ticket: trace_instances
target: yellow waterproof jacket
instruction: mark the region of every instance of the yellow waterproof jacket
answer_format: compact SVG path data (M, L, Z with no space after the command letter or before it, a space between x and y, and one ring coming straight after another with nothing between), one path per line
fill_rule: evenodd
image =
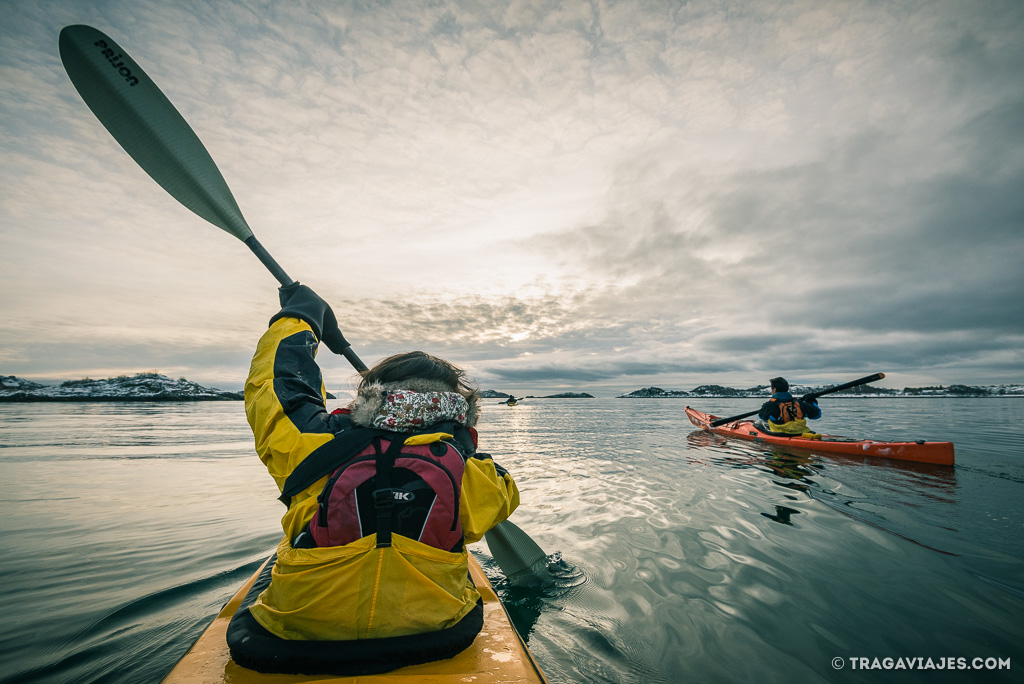
M292 548L291 542L314 516L318 495L326 483L326 476L293 497L282 521L284 537L279 545L270 585L249 610L261 625L280 638L300 640L351 640L428 633L453 626L473 609L480 595L468 580L468 560L465 546L454 554L393 533L391 547L376 548L376 533L343 546L322 548ZM281 489L289 475L311 452L333 439L340 419L325 409L326 394L315 358L318 342L308 324L296 318L282 318L274 322L258 343L245 388L245 406L258 454ZM480 540L488 530L508 517L519 504L519 493L513 479L482 453L467 459L461 489L459 516L466 544Z
M782 424L769 420L767 423L771 431L774 432L789 434L802 434L810 432L805 418L799 418Z

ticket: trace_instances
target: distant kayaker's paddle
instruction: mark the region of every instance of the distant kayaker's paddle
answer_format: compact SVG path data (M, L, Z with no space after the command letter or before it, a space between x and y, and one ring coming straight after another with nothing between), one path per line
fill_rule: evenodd
M806 396L818 397L862 385L882 379L885 377L884 373L877 373L850 382L823 390L819 392L810 393ZM753 411L726 418L717 419L709 424L710 427L715 427L756 415L760 409Z
M294 283L254 236L216 164L194 131L148 75L115 41L93 27L72 24L62 29L59 36L59 52L66 72L84 101L120 145L154 180L183 205L207 221L243 241L283 286ZM537 552L544 553L522 530L507 521L487 533L488 543L496 562L509 579L530 574L523 571L537 565ZM358 372L364 372L368 368L348 345L342 354Z

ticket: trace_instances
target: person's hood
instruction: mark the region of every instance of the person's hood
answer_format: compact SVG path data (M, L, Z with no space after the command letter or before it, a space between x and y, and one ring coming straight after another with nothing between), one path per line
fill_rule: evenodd
M468 427L474 426L478 418L478 396L476 391L465 394L451 391L443 382L415 378L391 383L374 383L359 389L355 398L349 405L352 423L359 426L380 428L401 432L411 432L441 421L452 420Z

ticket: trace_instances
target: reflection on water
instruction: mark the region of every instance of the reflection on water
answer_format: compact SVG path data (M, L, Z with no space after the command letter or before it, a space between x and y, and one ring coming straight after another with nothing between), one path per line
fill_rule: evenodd
M514 520L548 552L553 585L537 589L508 586L481 543L472 547L547 675L555 682L853 681L830 665L834 657L1008 657L1024 663L1020 615L1024 606L1024 505L1023 400L837 400L826 405L821 430L877 438L951 439L956 443L958 468L839 456L800 454L694 431L679 400L531 400L513 407L487 405L481 426L481 448L514 473L524 501ZM0 681L157 681L278 539L281 507L273 483L252 451L251 438L239 403L215 404L66 404L0 405L1 599L8 617L0 627ZM727 416L750 408L738 401L710 401L700 408ZM903 672L900 681L934 680L935 672Z
M955 504L956 468L914 462L823 453L812 454L802 450L788 450L783 446L742 442L706 432L691 432L686 441L697 450L716 453L704 459L705 464L737 468L755 468L774 475L772 483L818 501L842 514L938 552L950 555L957 554L939 549L887 527L886 518L899 518L896 512L880 515L879 510L887 507L911 509L916 519L907 523L909 527L923 529L928 517L919 513L929 509L928 503ZM761 514L780 524L792 525L791 516L800 512L784 505L774 504L775 511ZM871 495L858 494L850 483L858 479L867 480L860 487ZM886 492L892 495L887 501L871 502L867 499L883 499ZM956 530L947 523L938 527L947 531ZM830 489L830 483L840 485Z
M976 423L969 411L1018 411L1013 423L1019 437L1021 405L934 404L928 413L912 401L906 417L898 405L834 404L821 429L878 438L953 439L962 467L955 469L880 459L803 455L693 431L682 415L682 401L610 401L529 407L511 419L489 412L493 434L514 428L512 446L489 447L520 478L524 504L516 522L580 569L587 580L543 607L530 644L558 681L831 681L833 657L894 651L1018 653L1022 631L1012 613L1021 608L1022 491L1015 487L998 506L1006 528L992 529L985 490L993 487L989 463L977 449L988 437L963 428ZM1022 470L1020 445L1011 454L1000 452L999 462ZM878 413L889 416L887 426L875 424ZM736 413L736 405L725 402L724 415ZM966 431L943 433L938 426Z

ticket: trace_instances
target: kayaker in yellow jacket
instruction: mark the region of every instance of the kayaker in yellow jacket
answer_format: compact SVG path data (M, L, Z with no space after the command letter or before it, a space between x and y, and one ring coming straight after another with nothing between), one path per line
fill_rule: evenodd
M478 592L469 580L466 544L476 541L515 510L519 502L519 491L509 474L486 455L475 451L478 392L466 382L462 369L420 351L389 357L365 373L349 408L329 413L325 406L325 388L314 356L320 341L336 352L345 344L332 309L308 287L297 284L281 289L282 308L258 343L245 388L245 406L258 454L282 491L297 468L316 452L310 463L359 430L377 436L377 456L365 460L380 461L380 444L424 444L443 452L455 445L464 467L455 500L461 537L457 534L444 543L419 541L397 521L387 531L386 545L377 538L383 533L359 517L375 510L357 503L353 523L363 536L335 545L316 544L309 530L330 472L289 497L282 521L283 532L270 584L249 609L252 618L272 635L290 641L349 642L354 654L378 649L391 668L432 660L451 633L453 638L472 641L481 623ZM396 488L375 492L378 508L414 494ZM447 426L445 430L430 431L436 425ZM425 651L417 645L430 641Z
M764 403L759 411L758 416L762 421L766 421L766 425L762 424L769 432L789 434L804 434L810 432L805 420L821 418L821 411L817 404L816 398L811 395L806 395L798 400L790 394L788 381L783 376L770 379L771 390L773 394L770 400Z

